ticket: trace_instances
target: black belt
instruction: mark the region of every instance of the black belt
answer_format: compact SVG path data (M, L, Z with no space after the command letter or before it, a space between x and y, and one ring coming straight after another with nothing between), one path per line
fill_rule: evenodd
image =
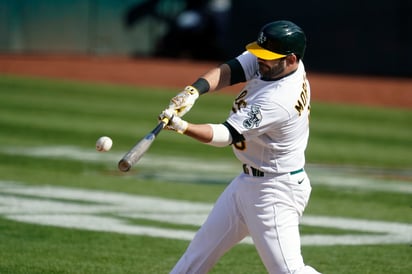
M264 172L261 171L245 164L243 164L243 170L245 174L251 175L255 177L264 177ZM304 168L303 168L290 172L290 176L291 175L297 174L304 171Z

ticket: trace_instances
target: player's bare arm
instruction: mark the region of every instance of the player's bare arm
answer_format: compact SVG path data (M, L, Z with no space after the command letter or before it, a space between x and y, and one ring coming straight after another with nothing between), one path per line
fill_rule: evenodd
M232 138L231 134L229 130L225 125L221 124L195 124L189 123L184 120L176 115L174 111L170 109L165 109L159 116L159 121L166 118L169 122L166 128L188 136L193 138L203 143L208 144L214 146L222 147L231 144Z
M185 87L184 90L179 93L171 99L168 108L174 110L176 115L179 117L183 117L192 107L200 95L206 93L210 91L215 91L231 85L231 70L229 65L225 63L217 67L212 69L199 78L191 85Z
M229 144L231 140L229 131L223 125L197 124L190 124L179 118L189 111L200 94L219 90L231 85L231 69L229 65L225 63L210 70L203 75L194 83L176 96L172 98L168 108L160 114L159 119L167 118L170 121L167 128L189 136L201 142L213 145L222 146Z
M225 64L223 64L218 67L212 69L200 77L204 79L209 83L209 90L210 92L219 90L224 88L230 85L230 79L231 71L229 65Z
M213 137L213 129L211 125L207 124L193 124L189 123L187 128L184 134L204 143L208 143L212 141Z

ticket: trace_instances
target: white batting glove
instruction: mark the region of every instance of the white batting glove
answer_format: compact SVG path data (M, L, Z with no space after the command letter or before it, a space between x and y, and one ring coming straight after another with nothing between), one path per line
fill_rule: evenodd
M192 107L199 96L199 93L197 89L192 86L186 86L184 90L171 99L170 103L168 108L173 110L176 112L176 116L181 117L187 113Z
M188 122L185 121L176 115L176 112L172 109L168 108L163 111L159 116L159 120L162 120L166 118L169 120L168 124L166 125L166 129L173 130L181 134L183 134L186 130L188 126Z

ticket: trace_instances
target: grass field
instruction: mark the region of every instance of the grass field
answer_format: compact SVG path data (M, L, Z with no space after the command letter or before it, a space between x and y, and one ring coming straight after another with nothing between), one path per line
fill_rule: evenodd
M240 170L240 165L232 154L230 148L213 148L171 132L162 132L150 150L131 172L124 174L117 171L117 161L138 140L154 127L157 115L177 91L123 86L96 85L63 81L50 81L2 75L0 82L0 273L18 274L29 273L71 273L75 274L106 273L168 273L180 256L223 188ZM344 274L384 274L391 273L408 274L412 272L412 159L411 155L412 133L412 111L312 102L311 136L307 154L307 169L313 185L312 197L302 223L302 249L306 262L323 273ZM266 273L254 248L247 240L227 253L213 269L211 273ZM226 118L234 96L226 94L210 94L201 98L187 116L188 120L195 122L222 122ZM108 134L114 141L113 149L106 153L97 153L94 148L96 138Z

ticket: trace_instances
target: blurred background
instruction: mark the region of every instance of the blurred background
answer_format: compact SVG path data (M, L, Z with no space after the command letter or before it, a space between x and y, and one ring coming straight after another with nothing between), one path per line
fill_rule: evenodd
M408 77L412 77L412 0L336 0L332 2L313 0L268 1L264 0L211 0L207 1L149 0L0 0L0 53L5 54L40 54L44 53L119 56L185 58L199 60L223 61L240 53L248 42L255 40L260 27L267 22L282 19L294 21L304 29L308 38L308 44L305 60L310 66L311 71L334 73Z

